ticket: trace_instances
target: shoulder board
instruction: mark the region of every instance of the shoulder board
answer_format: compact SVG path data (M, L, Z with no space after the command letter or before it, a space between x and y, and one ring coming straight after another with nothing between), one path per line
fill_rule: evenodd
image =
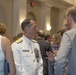
M21 37L20 39L16 40L15 42L18 44L22 42L23 41Z
M32 39L32 42L37 43L37 41Z

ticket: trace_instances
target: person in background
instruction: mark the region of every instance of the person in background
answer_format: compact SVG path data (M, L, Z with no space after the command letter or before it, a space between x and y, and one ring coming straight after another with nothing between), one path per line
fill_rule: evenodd
M61 29L56 33L59 34L61 37L61 39L64 33L65 32L71 29L70 25L68 23L67 25L67 20L65 19L63 24L62 29Z
M48 60L46 58L46 51L52 51L51 46L52 45L48 42L44 40L45 32L43 30L39 30L36 35L37 37L37 41L39 44L42 57L43 61L43 75L48 75Z
M65 19L63 24L62 29L61 29L56 33L59 34L61 37L61 39L64 33L65 32L71 29L71 27L67 24L67 20Z
M58 36L59 34L62 40L62 37L65 31L64 29L61 29L57 32Z
M18 33L17 35L18 39L22 37L23 35L23 33Z
M23 33L18 33L17 35L12 38L13 43L14 42L23 36Z
M54 75L54 62L53 61L49 61L48 59L48 75ZM50 41L51 43L51 35L50 34L46 34L45 37L46 42L49 42L50 43L50 47L51 45Z
M14 37L13 35L12 42L12 43L16 41L17 39L18 41L18 38L16 34Z
M15 67L13 56L13 53L12 53L10 40L4 36L4 35L6 31L6 25L2 23L0 23L0 75L8 75L8 70L7 70L9 67L9 75L15 75L15 70L16 72ZM5 62L6 59L7 62ZM5 63L5 64L4 65L4 63ZM7 63L9 64L6 64Z
M57 57L55 60L56 64L55 65L55 75L76 75L76 7L73 7L69 8L69 9L67 13L67 23L71 28L71 29L64 33L63 37L62 38L61 44L58 52ZM54 60L54 57L52 53L51 52L47 52L48 57L46 58L49 59L50 61Z
M38 44L37 41L33 40L32 41L32 37L36 35L37 29L37 25L35 20L30 19L26 19L21 23L21 27L23 31L23 36L12 44L12 48L15 62L16 68L16 75L43 75L43 63L42 58L40 53L40 49Z
M50 43L51 41L51 35L50 34L46 34L44 38L45 38L46 41Z
M6 28L7 28L5 24L4 23L0 23L0 35L4 36L6 32Z
M52 48L53 53L56 49L57 52L60 46L61 40L61 36L59 34L55 34L52 36L52 40L53 44L52 45L51 44Z
M62 28L62 30L66 31L65 32L71 29L71 28L68 24L66 19L65 18Z

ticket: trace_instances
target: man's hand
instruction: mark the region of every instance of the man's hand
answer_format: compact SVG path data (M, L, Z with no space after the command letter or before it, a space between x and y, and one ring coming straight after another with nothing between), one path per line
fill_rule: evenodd
M54 61L54 54L50 51L48 52L46 52L47 57L46 58L51 61Z
M53 52L55 56L57 56L57 52L59 51L56 50Z

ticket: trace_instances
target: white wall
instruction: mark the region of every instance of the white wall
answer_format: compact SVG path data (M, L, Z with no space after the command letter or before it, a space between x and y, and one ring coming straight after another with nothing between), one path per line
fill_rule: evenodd
M76 0L62 0L64 1L74 5L74 1Z
M17 34L22 32L21 27L20 25L23 20L26 19L27 7L27 0L12 0L14 1L13 4L13 36L17 35Z
M13 23L12 21L13 17L12 13L13 15L12 11L13 13L13 0L0 0L0 22L2 22L6 24L7 26L7 30L6 34L9 39L12 39L12 35L13 31L12 29Z

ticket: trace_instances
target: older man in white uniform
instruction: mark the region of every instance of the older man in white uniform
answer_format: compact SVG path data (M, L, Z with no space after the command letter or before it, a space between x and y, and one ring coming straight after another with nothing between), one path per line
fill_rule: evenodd
M17 70L16 75L43 75L43 63L42 58L40 52L39 46L37 42L34 40L32 40L32 37L34 37L37 30L36 22L34 20L28 19L26 19L22 22L21 27L23 31L23 36L12 44L12 48L15 62L16 68L16 72Z

